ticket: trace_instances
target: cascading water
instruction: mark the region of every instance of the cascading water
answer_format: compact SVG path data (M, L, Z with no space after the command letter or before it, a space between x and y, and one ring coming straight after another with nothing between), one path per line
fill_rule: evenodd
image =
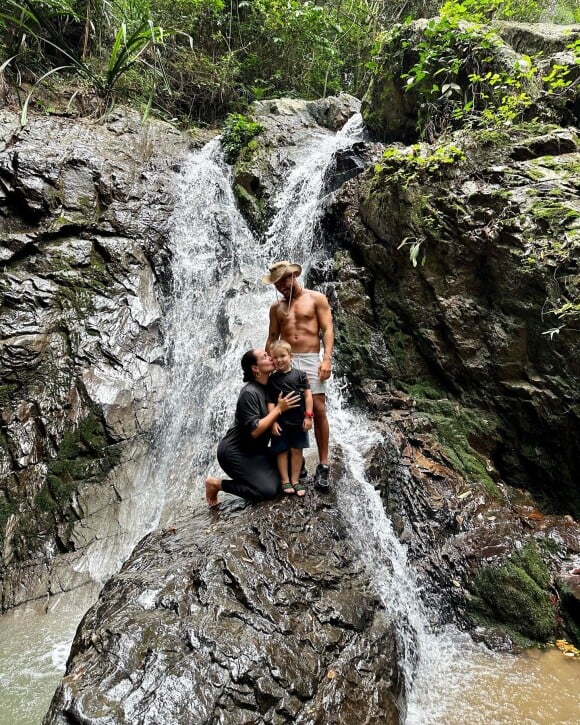
M174 217L173 240L173 267L174 291L166 336L170 359L171 379L157 445L156 483L166 493L160 522L165 525L177 512L201 499L201 483L215 466L216 441L232 421L235 402L241 383L240 359L245 349L264 346L268 329L268 310L276 295L273 287L263 285L260 279L274 259L289 259L301 263L306 274L312 262L316 222L326 171L336 149L354 143L361 129L360 117L356 117L336 136L327 132L313 132L299 154L304 162L296 165L277 199L278 211L262 243L257 242L236 208L228 169L222 159L219 142L212 142L194 158L183 176Z
M400 666L407 688L405 725L463 725L466 721L478 725L546 725L554 723L573 725L580 716L580 706L577 701L577 669L572 662L563 662L558 653L549 661L531 657L501 656L476 643L467 635L451 625L434 630L420 598L420 587L414 571L407 561L406 549L397 538L386 514L379 494L367 480L365 473L365 456L385 433L378 434L363 416L355 413L342 403L339 386L335 385L329 403L333 442L341 448L346 472L336 486L340 508L350 525L352 538L382 603L395 625ZM401 465L400 475L409 476L408 471Z
M165 494L161 523L166 524L185 508L203 504L203 481L209 473L219 474L215 460L216 441L232 421L235 402L241 384L240 359L246 348L263 346L267 333L269 307L274 298L274 290L259 281L271 261L284 258L302 264L305 275L312 263L316 242L316 223L320 213L325 174L335 152L359 139L362 129L360 117L354 117L341 134L313 133L301 153L301 162L297 164L277 198L277 212L263 242L257 242L236 209L228 169L223 162L218 141L212 142L192 160L182 179L177 202L173 235L173 267L174 291L167 332L172 380L158 439L156 481ZM333 442L346 453L349 485L344 481L337 484L342 509L351 521L354 541L360 533L359 549L378 591L397 628L401 665L408 693L427 662L431 678L421 678L432 685L434 671L444 678L450 673L439 662L453 662L454 652L437 658L438 668L433 668L433 653L442 651L436 636L430 634L419 602L418 588L407 562L405 549L396 538L376 492L364 479L364 453L377 435L332 398L330 410ZM416 718L412 709L420 711L422 700L416 708L411 694L408 722L422 722L420 713ZM450 638L443 643L446 648L455 646Z

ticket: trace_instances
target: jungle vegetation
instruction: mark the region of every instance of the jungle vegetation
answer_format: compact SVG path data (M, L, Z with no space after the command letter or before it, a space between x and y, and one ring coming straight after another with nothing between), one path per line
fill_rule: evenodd
M233 113L242 113L252 100L284 96L316 98L345 91L361 97L373 71L373 54L379 34L406 20L442 14L451 24L463 19L482 23L504 18L525 21L545 21L566 24L580 22L580 0L555 0L547 5L541 0L448 0L444 2L411 0L81 0L0 0L0 103L18 102L25 113L29 103L50 112L54 103L72 113L100 113L116 101L130 104L183 125L216 123Z

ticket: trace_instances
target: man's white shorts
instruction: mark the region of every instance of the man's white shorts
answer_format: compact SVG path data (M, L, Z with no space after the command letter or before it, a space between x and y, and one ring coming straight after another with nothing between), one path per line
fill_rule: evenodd
M319 353L292 353L292 363L295 368L304 371L308 378L311 388L312 394L326 394L328 389L328 381L321 382L318 375L318 367L321 361Z

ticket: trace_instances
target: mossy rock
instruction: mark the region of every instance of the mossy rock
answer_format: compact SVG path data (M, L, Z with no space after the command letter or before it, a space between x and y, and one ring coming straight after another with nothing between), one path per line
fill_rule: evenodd
M567 632L569 637L577 647L580 647L580 601L571 591L569 585L565 582L557 582L560 598L560 606L565 619Z
M118 461L118 452L108 436L102 419L95 413L90 413L78 426L65 432L58 449L56 458L49 461L45 483L36 494L33 505L40 514L49 514L48 519L55 527L60 522L78 518L71 510L72 499L80 486L89 481L96 482L102 480L107 473ZM22 536L26 538L26 533L20 527Z
M508 558L498 565L491 565L482 567L469 587L474 595L470 602L468 613L474 621L489 620L501 623L508 631L513 631L536 642L547 642L556 634L558 626L557 611L553 603L550 588L551 581L548 568L542 558L535 541L529 540L520 550L512 553Z

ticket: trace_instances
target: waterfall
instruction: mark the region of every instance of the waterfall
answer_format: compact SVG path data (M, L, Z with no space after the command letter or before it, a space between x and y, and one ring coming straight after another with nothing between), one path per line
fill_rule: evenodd
M270 262L281 258L302 264L305 277L317 254L320 264L325 261L316 236L326 173L336 151L359 140L363 125L358 115L337 135L321 131L312 132L277 199L277 212L262 241L256 240L237 209L228 170L217 139L193 156L182 176L174 216L172 239L174 288L165 331L171 380L157 439L157 457L153 472L160 498L160 522L166 525L188 508L203 505L204 481L207 475L221 475L215 457L216 443L231 423L241 380L240 358L247 348L264 346L268 328L268 310L276 295L274 288L260 282ZM440 655L440 641L429 632L419 599L417 582L407 562L405 549L395 536L379 497L364 478L364 454L377 437L366 421L357 418L341 403L336 391L329 399L331 442L343 451L349 475L337 485L340 506L351 525L352 535L379 595L396 626L400 664L409 693L416 679L433 685L432 673L439 672L444 680L449 671L434 665L434 652L438 662L454 662L454 654ZM425 662L432 679L423 677ZM440 640L444 647L454 646L450 640ZM410 721L414 702L411 694Z
M354 117L339 135L313 131L277 200L277 212L262 241L256 240L238 211L232 194L229 168L224 164L218 140L213 142L195 155L183 174L177 197L172 236L174 289L165 332L171 383L158 435L155 480L163 499L160 523L166 525L185 509L203 505L204 481L207 475L221 475L215 457L216 443L232 421L236 398L241 386L240 358L247 348L264 346L268 327L268 310L275 297L275 289L260 282L270 262L281 258L302 264L305 276L317 254L321 263L325 260L316 239L326 172L337 150L359 140L362 129L360 117ZM350 529L378 593L396 626L400 663L408 691L422 669L422 661L437 649L419 602L418 587L407 561L405 549L395 536L376 492L364 479L364 453L377 437L364 420L356 420L335 394L329 400L332 444L339 446L346 457L348 474L345 481L337 482L340 506L351 524Z
M358 140L362 127L360 116L356 116L336 135L321 130L313 132L300 150L301 162L294 167L277 199L277 212L263 241L257 241L237 209L231 187L230 170L224 163L218 139L212 142L194 156L184 173L178 190L172 233L174 290L165 332L171 381L157 438L156 465L153 472L158 489L163 498L160 521L163 526L178 512L189 506L199 505L206 476L218 473L215 455L217 441L233 421L233 413L242 378L240 360L245 349L264 347L268 330L268 310L276 295L273 286L265 286L260 280L275 259L287 259L301 264L306 276L314 257L316 226L327 168L337 150Z
M350 410L343 403L339 387L335 385L329 401L329 416L331 420L333 441L341 448L345 465L345 473L336 485L340 508L350 525L352 538L380 600L395 625L399 663L407 689L407 710L406 725L449 722L447 708L461 701L463 692L476 687L475 676L477 658L493 659L493 654L476 645L469 636L450 626L437 632L432 630L420 598L420 587L414 571L408 562L405 546L399 541L386 514L379 494L367 480L365 472L365 456L380 440L380 436L363 416ZM470 713L466 720L479 722L477 713ZM409 475L405 468L401 466L401 475ZM455 722L465 722L462 717Z
M105 549L91 551L87 567L100 581L127 557L134 543L152 528L170 523L189 509L203 505L203 482L208 474L220 475L215 456L217 441L233 420L235 401L241 385L240 357L247 348L264 346L268 325L268 308L275 298L275 290L259 281L271 261L287 258L302 265L306 275L312 264L326 262L316 236L327 169L335 152L359 140L361 117L354 117L339 135L316 130L299 150L297 163L278 197L276 215L263 240L256 240L237 209L231 187L230 170L224 162L218 140L193 154L185 167L177 190L172 232L173 292L164 329L169 387L157 432L154 456L140 463L134 481L135 495L120 518L125 540L105 543ZM351 536L378 595L396 628L400 665L407 689L407 725L450 725L462 723L565 722L549 709L563 691L553 687L553 696L542 697L550 684L537 665L499 658L451 627L432 632L420 599L420 585L384 511L380 497L365 477L365 456L380 435L364 417L348 409L341 401L338 380L328 400L332 447L341 448L347 473L335 484L340 508L350 525ZM36 629L15 611L2 634L0 671L7 674L2 705L13 723L30 723L44 708L61 674L63 658L73 633L70 626L83 614L75 600L76 610L53 611L59 627L67 623L66 632L47 632L50 622L38 620ZM29 674L12 654L13 646L26 649ZM522 706L513 693L530 704L531 719L520 719ZM540 710L551 717L537 720ZM567 691L576 694L576 680ZM35 698L23 696L25 692L34 690Z

